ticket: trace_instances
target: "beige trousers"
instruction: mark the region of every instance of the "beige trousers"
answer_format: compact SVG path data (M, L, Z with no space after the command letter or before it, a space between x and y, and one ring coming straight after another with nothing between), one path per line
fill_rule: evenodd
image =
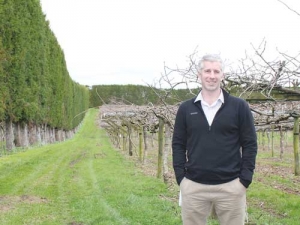
M206 225L207 219L210 214L213 205L215 208L215 210L221 225L244 225L245 218L246 212L246 189L240 182L238 178L230 182L218 185L209 185L197 183L190 180L186 178L181 181L180 187L182 202L181 204L183 225Z

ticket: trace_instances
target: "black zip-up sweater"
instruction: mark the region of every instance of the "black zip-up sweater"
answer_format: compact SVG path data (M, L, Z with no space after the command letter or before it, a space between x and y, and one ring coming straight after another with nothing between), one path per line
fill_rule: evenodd
M173 165L178 185L184 177L196 182L206 184L219 184L231 181L239 177L241 182L246 188L250 185L255 167L255 162L257 151L257 139L252 114L246 101L230 95L223 89L224 103L216 114L210 127L202 109L200 101L194 102L195 98L189 100L182 103L179 107L176 118L175 123L172 141L173 159Z

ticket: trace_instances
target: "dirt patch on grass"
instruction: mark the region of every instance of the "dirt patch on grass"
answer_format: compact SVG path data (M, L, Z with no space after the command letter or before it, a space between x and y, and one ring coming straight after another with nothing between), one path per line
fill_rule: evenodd
M286 218L288 215L284 212L279 212L275 210L269 205L265 204L265 202L259 201L256 199L251 199L251 207L255 208L259 208L262 211L266 213L266 214L271 216L271 218L275 218L280 219ZM255 218L258 220L264 215L262 214L258 217L260 218ZM249 202L248 203L249 205Z
M261 158L257 159L254 179L266 185L281 191L289 194L300 195L300 185L299 187L300 180L300 176L294 176L294 163L293 158L289 157L284 157L281 159L277 156L273 157ZM290 147L285 149L285 154L291 155L294 150ZM275 176L279 179L274 178Z
M24 203L34 204L37 203L46 203L49 201L46 198L42 197L35 196L21 195L23 196L19 197L20 201Z
M43 197L24 195L20 196L0 196L0 212L3 213L7 212L14 209L18 204L22 203L31 204L35 204L46 203L49 201L45 198Z
M84 223L78 222L72 222L68 223L68 225L84 225Z
M87 151L82 151L80 155L75 159L71 161L69 165L71 166L69 167L72 167L76 164L83 160L85 157L86 159Z
M293 172L291 168L287 167L279 166L275 166L271 164L265 164L258 162L256 168L256 173L259 174L255 179L258 181L278 190L291 194L300 195L300 187L299 185L300 181L300 177L298 176L293 175ZM278 180L272 179L271 183L268 179L268 177L274 176L275 175L284 179L289 179L290 183L291 184L286 184L282 183Z
M103 151L98 152L100 153L95 153L94 156L95 159L100 158L105 158L107 156L105 152Z

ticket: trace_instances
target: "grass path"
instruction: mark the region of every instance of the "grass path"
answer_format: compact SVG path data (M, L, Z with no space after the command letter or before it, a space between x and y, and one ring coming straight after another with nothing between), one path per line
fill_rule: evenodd
M76 225L96 224L107 225L155 225L168 224L172 225L181 224L179 208L175 203L167 200L170 194L162 181L144 175L132 163L128 161L112 147L105 132L96 127L97 110L92 110L88 113L80 130L73 139L65 142L30 149L26 151L0 158L0 224L15 225L23 224Z

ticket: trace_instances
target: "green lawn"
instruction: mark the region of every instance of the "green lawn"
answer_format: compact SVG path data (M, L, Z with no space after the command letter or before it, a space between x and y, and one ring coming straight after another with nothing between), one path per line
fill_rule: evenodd
M30 149L26 151L6 156L0 157L0 224L11 225L25 224L74 225L98 224L105 225L144 225L181 224L180 211L176 203L169 200L171 194L163 182L153 177L146 176L120 153L113 148L105 132L97 127L95 121L98 112L92 109L87 115L81 129L72 140L60 143Z
M163 181L155 178L156 172L157 154L156 145L149 149L146 163L142 166L138 161L138 157L135 150L133 156L129 157L127 153L113 147L105 131L99 128L95 122L97 117L98 110L89 110L80 130L73 139L65 142L39 147L0 157L0 225L32 225L36 224L63 225L159 225L181 225L180 209L177 205L178 185L165 185ZM287 145L282 159L278 158L280 151L276 141L274 152L275 156L271 158L271 152L260 147L257 159L257 167L253 182L247 192L249 221L251 224L264 225L299 225L300 193L300 177L293 176L293 157L291 145ZM218 225L217 220L210 220L207 225Z
M264 148L259 140L259 146L256 169L252 183L247 191L248 221L250 225L299 225L300 193L300 176L296 176L293 174L294 170L294 162L292 144L292 132L289 132L285 137L284 151L282 160L280 157L280 147L279 134L275 132L274 149L274 155L272 158L272 152L267 147L267 138L265 142ZM142 168L147 171L147 174L156 174L157 154L157 146L153 145L149 150L147 156L148 160L146 165ZM207 225L218 225L219 221L210 219ZM132 137L135 142L135 146L138 146L138 137ZM172 171L171 155L169 161L169 170ZM173 198L177 197L176 187L173 193ZM132 157L138 162L138 157L136 154ZM156 142L157 137L153 136Z

